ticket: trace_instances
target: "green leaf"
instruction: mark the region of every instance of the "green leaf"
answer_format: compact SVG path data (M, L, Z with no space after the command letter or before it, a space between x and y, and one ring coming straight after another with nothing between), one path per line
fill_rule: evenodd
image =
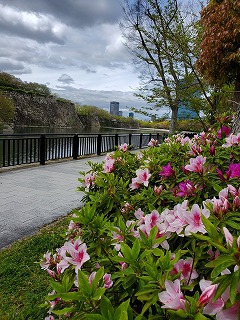
M88 314L87 316L86 314L86 319L89 320L107 320L109 319L99 314Z
M49 300L53 300L59 298L60 298L65 301L83 301L85 300L83 296L82 297L81 293L77 292L69 292L67 293L61 293L47 296L46 299Z
M199 313L197 313L194 318L194 320L206 320L210 318L205 317L203 314Z
M128 310L130 300L128 298L128 300L122 303L121 304L116 310L114 314L114 316L113 320L128 320L128 315L127 308Z
M54 290L58 293L63 293L65 291L63 285L58 282L54 281L50 281L50 284L53 289Z
M88 297L90 297L91 296L92 288L90 284L87 276L80 270L78 270L78 284L79 288L84 295Z
M211 277L213 278L217 277L220 273L230 266L233 265L237 264L236 263L234 259L230 259L232 260L228 260L220 264L213 269L211 273Z
M234 304L236 299L238 286L239 285L240 271L240 270L238 270L230 275L233 277L231 277L230 292L230 300L232 304Z
M127 244L123 243L121 243L121 250L125 259L126 262L130 263L134 261L133 257L132 256L132 252L130 248Z
M110 301L106 296L102 296L101 300L100 305L101 314L106 318L110 320L113 318L114 313L114 309Z
M231 220L229 219L225 221L225 223L234 229L239 231L240 230L240 226L239 222L235 222L234 220Z
M214 241L217 241L219 237L219 232L218 234L216 226L212 224L208 218L206 218L202 213L201 218L201 219L206 229L206 230L210 236Z
M98 285L99 281L103 276L104 272L104 268L102 266L96 273L94 278L92 282L92 291L93 293L96 289Z
M132 248L132 256L133 260L137 260L140 250L141 247L140 242L138 238L136 238L134 242L134 244Z
M231 281L231 275L226 275L223 279L219 284L217 288L216 292L214 296L214 300L216 301L223 293L227 288L229 285Z
M74 309L73 307L67 307L61 310L52 310L52 313L58 315L64 315L64 314L72 312Z
M92 298L93 300L97 300L105 293L106 289L102 287L99 287L94 293Z
M221 255L223 256L220 256L216 259L211 261L206 264L206 267L212 267L212 268L216 267L221 264L228 261L231 262L233 262L234 264L235 261L233 257L234 256Z

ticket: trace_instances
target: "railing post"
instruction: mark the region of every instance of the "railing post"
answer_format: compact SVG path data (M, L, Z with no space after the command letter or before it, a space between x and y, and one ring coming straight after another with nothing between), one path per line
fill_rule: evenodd
M79 143L79 139L78 134L75 134L73 137L73 143L72 156L74 160L77 160L78 156Z
M40 139L40 165L45 165L45 159L46 161L45 157L46 151L45 153L46 147L46 136L43 134L41 134Z
M102 139L102 135L100 134L98 134L97 139L97 155L100 155L101 153Z
M140 134L140 138L139 145L139 149L141 149L142 145L143 134L141 132Z
M118 134L115 134L115 146L118 147Z
M130 132L129 137L129 147L131 145L132 141L132 134Z
M163 133L163 143L165 139L166 137L167 139L167 134L165 133Z
M151 141L152 135L150 132L149 137L149 143Z

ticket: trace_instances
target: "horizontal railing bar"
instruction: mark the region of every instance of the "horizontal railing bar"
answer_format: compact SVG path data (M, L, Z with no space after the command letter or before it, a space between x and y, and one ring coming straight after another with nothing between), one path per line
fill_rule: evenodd
M159 139L160 144L166 136L164 132L159 133L153 132L155 133L124 133L106 134L108 133L98 134L94 133L88 134L81 133L77 134L70 133L64 134L48 134L18 134L0 135L0 167L4 167L36 163L43 165L48 161L70 158L77 159L82 156L91 155L99 155L103 153L114 151L115 147L121 144L126 143L133 146L134 149L137 149L147 147L151 138Z

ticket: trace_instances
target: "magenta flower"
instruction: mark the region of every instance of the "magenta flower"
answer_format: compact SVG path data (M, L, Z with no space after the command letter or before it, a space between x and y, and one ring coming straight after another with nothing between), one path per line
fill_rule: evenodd
M180 182L178 186L176 187L175 192L176 196L184 197L187 196L191 196L195 194L196 188L197 187L194 187L192 182L188 180L187 180L183 182Z
M165 166L162 166L162 170L159 174L160 176L165 177L169 177L175 174L175 172L172 168L170 162Z
M201 210L199 206L196 204L195 203L192 207L191 212L186 212L184 216L184 217L188 224L186 228L185 229L185 235L188 236L192 234L190 233L195 233L199 232L204 234L206 231L201 219L201 214L203 214L207 219L210 215L210 211L207 209L203 209Z
M195 158L190 158L190 164L185 166L185 168L186 170L202 174L204 171L204 165L206 161L206 157L204 157L201 155L200 155Z
M228 170L226 172L227 176L230 178L240 177L240 163L235 164L231 163L229 166Z
M165 281L165 286L166 290L158 294L160 302L164 304L161 308L168 308L174 310L178 310L180 309L185 310L185 299L182 292L181 291L180 285L180 281L181 280L177 279L173 282L168 280Z
M217 137L220 139L224 138L230 135L231 131L231 130L230 128L226 126L222 126L219 130L217 134Z

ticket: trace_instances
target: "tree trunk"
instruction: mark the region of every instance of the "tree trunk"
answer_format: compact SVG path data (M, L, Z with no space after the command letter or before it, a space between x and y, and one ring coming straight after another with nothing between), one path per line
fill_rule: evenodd
M240 132L240 76L239 76L236 81L235 84L235 90L233 100L233 111L236 112L235 117L232 128L232 133L234 134L238 134L236 133Z
M170 125L169 132L170 135L174 134L176 130L177 123L178 107L179 106L176 106L171 108L172 112Z

